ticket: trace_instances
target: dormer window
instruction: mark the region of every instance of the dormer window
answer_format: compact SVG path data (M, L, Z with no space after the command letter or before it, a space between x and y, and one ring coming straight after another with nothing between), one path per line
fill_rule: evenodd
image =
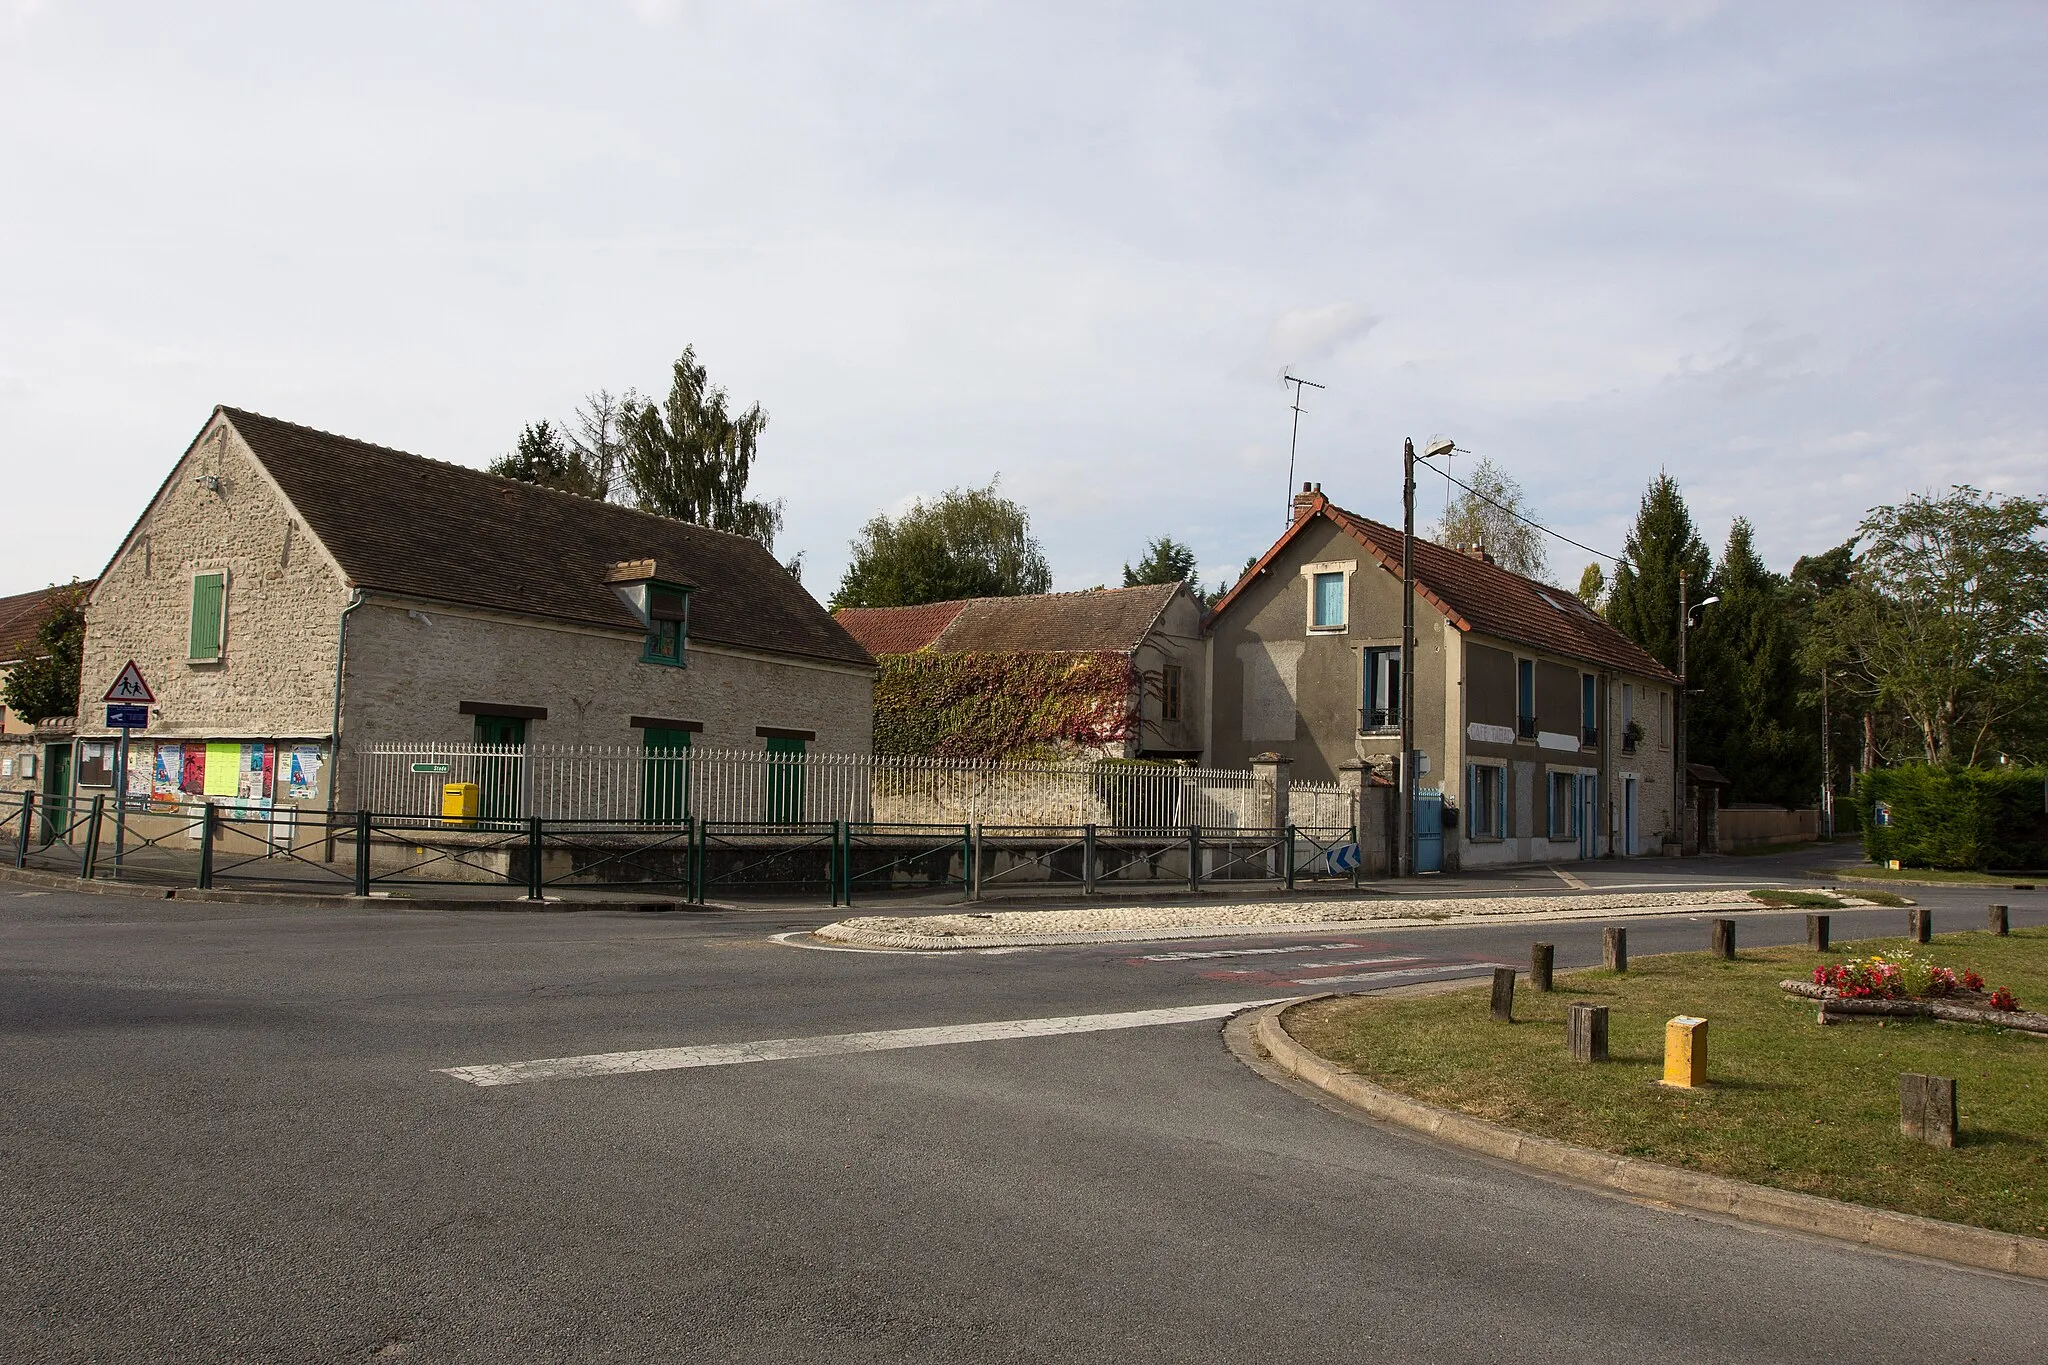
M687 635L688 589L679 585L651 582L646 585L648 628L643 653L643 661L684 667Z

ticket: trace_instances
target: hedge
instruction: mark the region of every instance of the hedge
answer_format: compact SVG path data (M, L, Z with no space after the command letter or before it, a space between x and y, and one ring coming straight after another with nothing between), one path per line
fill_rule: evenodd
M1854 797L1866 854L1873 863L1901 862L1904 866L1955 870L2024 869L2048 867L2048 813L2044 813L2044 789L2048 774L2044 769L1935 767L1919 765L1869 771L1859 780ZM1886 823L1877 823L1878 803L1886 805Z

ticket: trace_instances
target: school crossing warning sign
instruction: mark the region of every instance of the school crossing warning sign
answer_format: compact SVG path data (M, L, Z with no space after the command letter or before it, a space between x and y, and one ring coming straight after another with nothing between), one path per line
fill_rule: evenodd
M155 702L153 693L144 679L135 661L130 659L102 698L105 703L148 704Z

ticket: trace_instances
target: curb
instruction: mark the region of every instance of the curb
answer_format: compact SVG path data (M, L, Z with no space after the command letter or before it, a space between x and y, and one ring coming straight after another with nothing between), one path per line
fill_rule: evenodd
M867 947L931 951L967 951L995 947L1025 947L1154 942L1196 939L1328 933L1355 933L1397 929L1612 920L1735 912L1798 913L1750 900L1745 893L1722 904L1675 906L1620 906L1578 910L1494 913L1440 918L1390 915L1358 920L1287 921L1034 934L1022 933L974 935L925 934L867 929L856 920L835 921L812 931L813 936L831 942ZM1857 903L1843 905L1844 909L1892 908Z
M1880 1250L1923 1256L1968 1267L2048 1281L2048 1241L1852 1204L1699 1173L1525 1134L1389 1091L1342 1070L1305 1049L1285 1031L1280 1018L1294 1006L1332 997L1326 993L1266 1007L1249 1016L1249 1034L1277 1070L1374 1118L1463 1149L1593 1187L1754 1224L1845 1241Z
M287 908L404 911L460 911L506 913L672 912L718 912L740 908L723 901L698 905L669 899L549 899L536 903L520 898L371 896L367 897L309 892L214 889L202 890L188 886L164 886L83 879L35 869L0 868L0 884L13 883L66 892L188 904L254 905Z

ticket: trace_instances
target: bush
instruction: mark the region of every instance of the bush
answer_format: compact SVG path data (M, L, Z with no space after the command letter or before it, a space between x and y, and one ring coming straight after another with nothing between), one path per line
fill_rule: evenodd
M2048 863L2048 813L2044 813L2044 784L2048 776L2042 769L1934 767L1916 766L1868 771L1859 781L1854 798L1866 854L1876 864L1897 860L1905 866L1955 870L2039 867ZM1886 823L1877 822L1879 802L1887 808Z

